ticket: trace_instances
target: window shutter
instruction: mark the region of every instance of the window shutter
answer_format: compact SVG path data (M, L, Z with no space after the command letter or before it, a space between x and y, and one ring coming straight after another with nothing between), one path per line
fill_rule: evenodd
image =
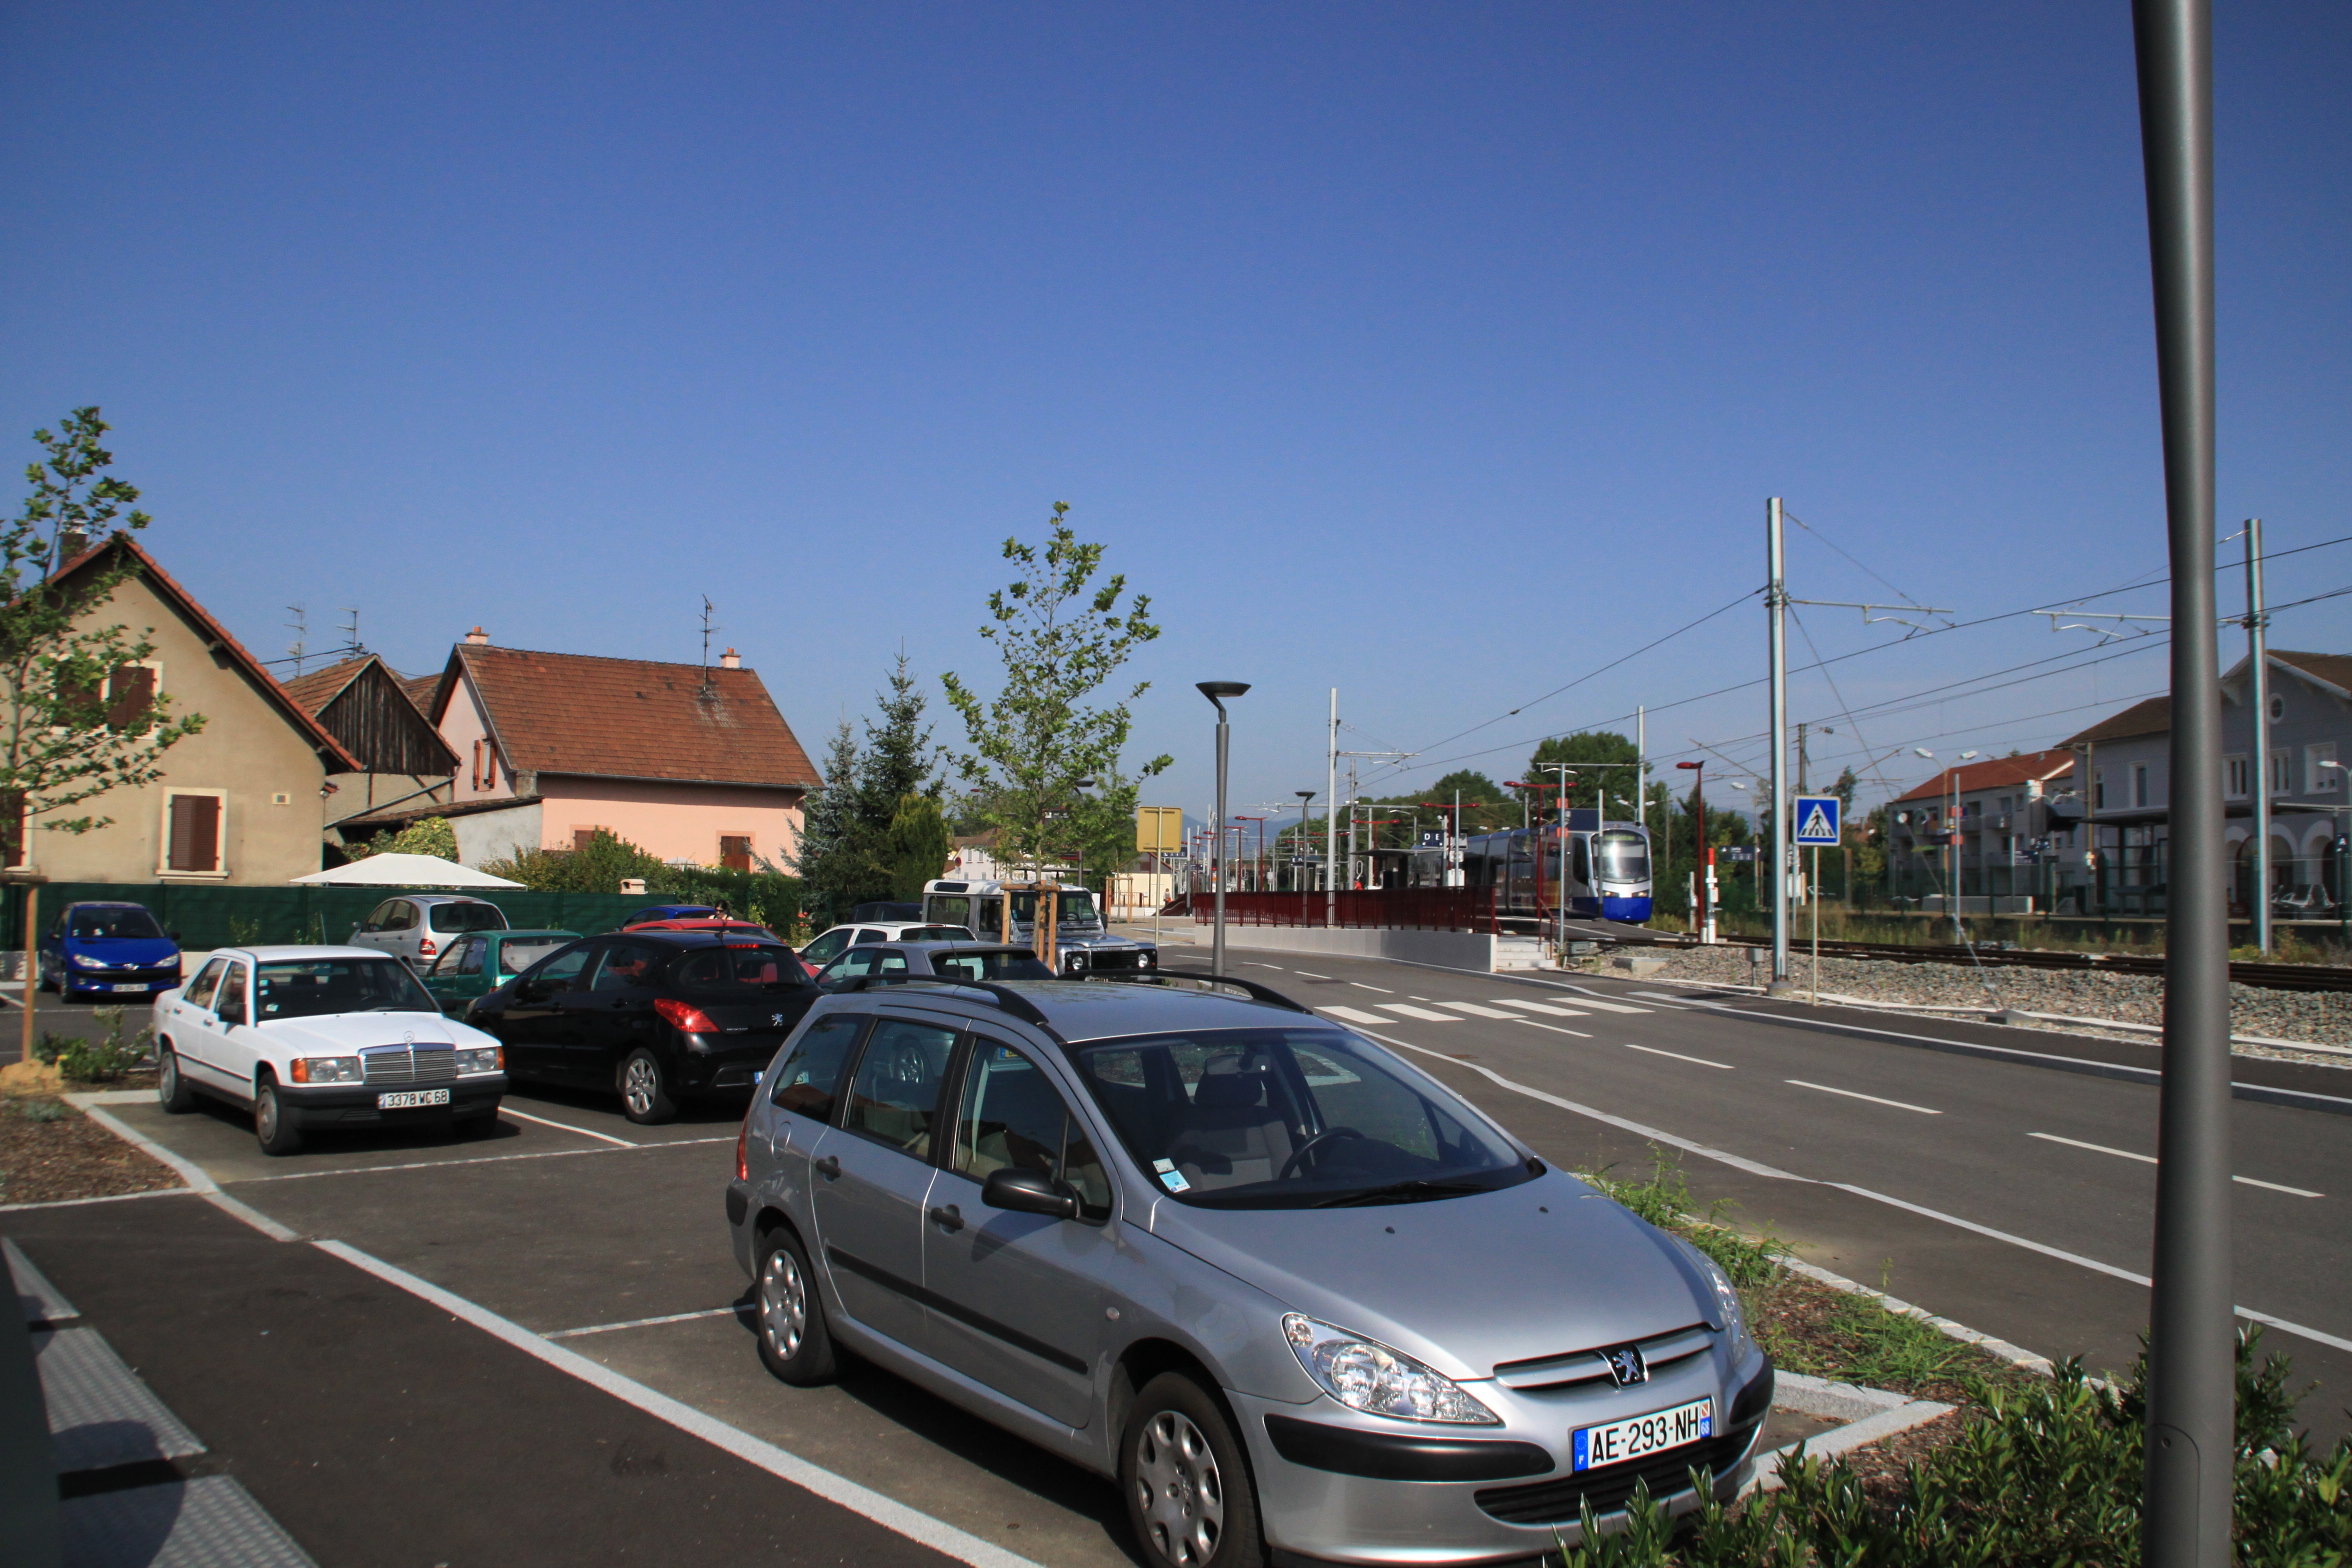
M471 778L471 787L477 791L482 790L482 761L484 749L484 740L476 739L472 747L473 758Z
M592 828L574 828L573 833L573 847L575 852L585 851L589 846L597 829Z
M107 724L117 730L129 728L144 719L153 705L156 692L156 672L147 666L129 665L114 670L109 682Z
M722 835L720 841L720 857L722 866L726 869L747 872L752 869L752 842L749 836Z
M212 796L176 795L171 799L171 839L167 864L173 871L210 872L219 869L220 799Z
M26 865L25 846L25 797L22 791L0 791L0 863L11 868Z

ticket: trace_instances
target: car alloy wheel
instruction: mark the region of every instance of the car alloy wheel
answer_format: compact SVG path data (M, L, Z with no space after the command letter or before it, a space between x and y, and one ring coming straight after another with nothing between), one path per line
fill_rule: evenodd
M759 1283L760 1328L777 1360L787 1360L798 1353L807 1327L807 1287L791 1250L780 1247L770 1253Z
M1222 1478L1206 1435L1181 1411L1163 1410L1154 1415L1141 1435L1134 1476L1142 1512L1155 1549L1163 1559L1182 1568L1197 1568L1214 1558L1225 1531L1225 1498Z
M658 1069L655 1062L641 1055L627 1064L624 1076L623 1094L626 1105L633 1116L643 1118L651 1115L660 1092Z

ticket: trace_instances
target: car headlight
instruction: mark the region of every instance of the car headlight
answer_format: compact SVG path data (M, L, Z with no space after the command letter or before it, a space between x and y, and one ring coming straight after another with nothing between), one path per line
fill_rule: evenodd
M459 1049L454 1053L457 1071L461 1074L493 1073L502 1070L502 1051L501 1047Z
M1722 1268L1692 1243L1677 1238L1709 1280L1715 1296L1717 1312L1734 1361L1742 1360L1754 1342L1745 1320L1744 1307L1736 1287Z
M1140 953L1139 963L1144 967L1156 967L1156 949L1147 948Z
M1294 1312L1281 1318L1283 1332L1301 1365L1320 1387L1351 1409L1402 1419L1459 1424L1501 1424L1496 1414L1448 1378L1409 1356L1335 1326Z
M297 1058L291 1063L291 1079L295 1084L344 1083L363 1081L361 1060L356 1056Z
M79 953L70 955L70 962L75 966L94 969L102 969L111 967L107 962L91 956Z

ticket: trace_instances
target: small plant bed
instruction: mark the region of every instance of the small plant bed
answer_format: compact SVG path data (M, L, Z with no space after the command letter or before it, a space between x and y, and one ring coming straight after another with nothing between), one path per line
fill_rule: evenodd
M0 1204L33 1203L120 1195L183 1185L178 1175L51 1093L31 1092L0 1095Z
M1955 1404L1939 1419L1830 1460L1808 1457L1783 1467L1781 1489L1702 1508L1679 1522L1638 1490L1617 1533L1605 1535L1587 1512L1585 1545L1561 1549L1562 1568L1939 1568L1953 1564L2120 1567L2140 1561L2145 1362L2104 1386L2070 1360L2047 1377L2018 1369L1874 1299L1825 1286L1786 1269L1787 1249L1774 1236L1750 1237L1723 1223L1723 1205L1696 1213L1680 1169L1656 1150L1649 1179L1618 1182L1606 1170L1584 1178L1712 1256L1739 1288L1754 1331L1778 1367ZM2261 1353L2258 1327L2237 1342L2236 1561L2247 1568L2333 1568L2352 1561L2352 1437L2317 1455L2293 1428L2297 1394L2287 1358Z

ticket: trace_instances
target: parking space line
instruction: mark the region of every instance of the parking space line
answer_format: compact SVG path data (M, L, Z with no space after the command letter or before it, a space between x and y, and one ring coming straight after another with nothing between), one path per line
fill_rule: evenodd
M2153 1165L2159 1163L2156 1157L2045 1133L2035 1132L2027 1135L2034 1138L2119 1157ZM2325 1195L2314 1191L2261 1180L2240 1175L2232 1177L2234 1182L2292 1195L2317 1199Z
M1042 1568L1039 1564L754 1436L524 1328L478 1304L339 1241L314 1242L318 1248L465 1321L533 1357L784 1480L919 1543L978 1568Z
M1644 1046L1627 1042L1625 1048L1645 1053L1724 1070L1736 1070L1733 1065L1692 1057L1669 1051Z
M235 1178L236 1185L242 1186L302 1179L313 1179L427 1169L451 1168L479 1164L605 1154L612 1151L602 1148L544 1150L440 1160L429 1160L380 1165L275 1172L258 1176ZM631 1144L630 1148L648 1147Z
M725 1316L735 1316L739 1309L732 1307L722 1307L548 1332L543 1337L553 1341L595 1334Z
M1921 1114L1940 1115L1942 1111L1907 1103L1799 1080L1784 1080L1792 1085L1906 1110Z
M1588 1040L1594 1038L1591 1034L1555 1025L1545 1024L1533 1019L1520 1018L1513 1020L1524 1025Z
M520 1112L502 1104L498 1114L536 1123L543 1126L571 1132L623 1147L643 1147L640 1143L569 1124Z
M1349 982L1353 987L1370 990L1384 994L1395 994L1391 989L1371 985L1361 982Z

